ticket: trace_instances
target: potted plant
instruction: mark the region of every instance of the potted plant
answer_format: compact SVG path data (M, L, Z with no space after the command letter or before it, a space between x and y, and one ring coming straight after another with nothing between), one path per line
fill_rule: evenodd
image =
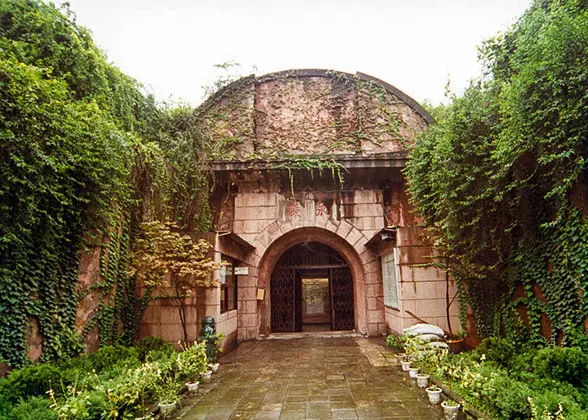
M464 345L463 343L466 335L466 331L460 331L460 332L446 339L446 343L447 343L451 352L455 353L459 353L463 351Z
M200 379L202 382L203 383L208 383L211 381L212 375L212 370L207 370L201 374Z
M403 371L409 371L409 369L411 365L412 362L407 360L405 360L400 362Z
M418 373L420 369L421 368L415 367L411 367L408 369L409 373L409 377L415 379L416 379Z
M388 347L389 347L397 353L400 354L404 354L404 346L406 341L406 337L405 336L393 335L389 335L386 339L386 343Z
M213 344L213 353L211 359L208 364L209 369L214 373L216 373L220 367L220 363L218 363L218 356L223 350L222 343L225 337L223 333L218 332L214 334L212 342Z
M427 388L429 380L429 375L427 374L417 374L416 377L418 387L423 388Z
M442 401L441 405L444 411L444 415L446 420L456 420L461 406L460 404L454 401L449 399L450 400Z
M178 355L178 359L177 363L179 372L186 381L186 388L191 393L197 392L199 384L198 380L201 374L207 371L207 366L206 347L205 343L194 343L192 346L184 347L184 351Z
M441 388L435 385L433 385L425 389L428 395L429 401L432 404L438 404L441 402L441 398L442 390Z
M178 399L177 386L172 380L168 380L157 387L154 393L156 400L157 398L159 411L161 415L165 417L171 414L175 410L177 403Z

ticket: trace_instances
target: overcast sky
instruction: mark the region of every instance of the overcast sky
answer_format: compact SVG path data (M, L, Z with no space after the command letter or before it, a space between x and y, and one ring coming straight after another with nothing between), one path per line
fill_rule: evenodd
M420 102L427 98L435 103L442 101L447 80L451 81L452 90L458 92L466 86L469 79L479 75L480 67L477 61L477 47L484 40L507 28L531 4L529 0L217 0L68 0L78 22L92 30L95 42L107 53L109 59L123 71L141 82L160 100L183 99L195 105L201 103L204 86L211 85L220 74L214 65L232 60L241 64L243 74L249 74L252 66L257 66L257 75L294 68L325 68L355 73L359 71L387 81Z

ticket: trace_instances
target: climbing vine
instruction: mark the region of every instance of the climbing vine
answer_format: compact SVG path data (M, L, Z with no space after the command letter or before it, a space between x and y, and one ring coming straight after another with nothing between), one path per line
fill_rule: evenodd
M486 69L484 76L473 82L462 96L452 98L451 104L435 111L440 121L429 128L413 149L407 171L413 200L421 214L425 216L438 246L450 260L464 302L472 308L477 332L481 336L504 334L518 342L566 344L583 336L588 307L585 295L588 287L588 221L586 204L588 148L587 138L588 98L585 94L588 77L588 14L585 1L576 0L537 0L512 29L484 43L481 53Z
M42 340L42 360L54 360L74 355L83 350L82 337L91 330L97 328L101 342L128 342L133 339L149 296L137 297L135 278L127 272L138 224L144 220L173 219L185 229L207 228L210 224L208 205L208 176L197 163L204 159L195 127L193 112L188 106L162 106L143 93L140 85L107 62L105 56L93 43L87 30L78 25L66 2L61 8L40 1L17 0L0 3L0 290L0 359L15 367L28 363L29 339L37 331ZM101 246L101 280L85 290L79 288L79 268L82 252ZM98 306L82 332L77 315L78 304L90 295L97 296Z

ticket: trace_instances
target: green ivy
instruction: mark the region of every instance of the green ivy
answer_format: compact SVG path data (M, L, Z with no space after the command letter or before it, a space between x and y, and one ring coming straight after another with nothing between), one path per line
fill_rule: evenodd
M137 297L135 279L127 273L136 227L143 220L162 219L179 220L186 229L207 228L210 224L210 212L207 206L208 174L194 163L203 160L201 143L195 132L193 111L185 106L162 106L143 94L140 85L108 62L104 55L94 44L87 30L75 24L75 17L66 3L61 9L37 0L0 1L0 359L15 367L28 363L28 334L36 326L42 338L42 360L55 360L78 354L83 348L76 320L78 302L85 296L79 289L78 272L82 251L97 246L102 246L101 282L91 287L100 297L99 309L83 332L98 327L101 342L130 342L134 337L150 296Z
M512 28L485 43L480 51L485 68L484 76L471 84L462 96L452 98L451 103L436 110L438 123L430 127L414 148L406 171L413 200L436 236L439 249L448 257L460 290L460 303L471 306L478 335L484 337L504 333L517 343L545 344L541 329L544 315L549 320L553 334L546 340L564 344L583 334L588 302L585 296L588 285L588 219L585 201L588 176L588 97L585 93L588 79L588 11L586 2L578 0L536 0Z

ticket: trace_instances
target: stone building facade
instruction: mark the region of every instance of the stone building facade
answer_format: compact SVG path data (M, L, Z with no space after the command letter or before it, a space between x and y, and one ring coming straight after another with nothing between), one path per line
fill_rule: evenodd
M349 330L372 336L402 329L422 320L436 324L447 330L446 294L449 290L450 318L454 331L459 328L455 286L436 265L435 252L424 236L420 220L412 214L402 170L406 162L408 148L415 138L432 120L429 114L410 97L387 83L366 75L317 70L294 70L259 77L251 76L237 81L213 95L197 110L201 133L215 145L211 165L215 189L210 203L215 210L215 232L203 234L214 246L214 258L225 265L214 274L221 286L199 291L190 308L191 336L197 336L198 321L210 314L217 320L217 328L226 334L229 345L278 333ZM147 310L140 335L160 335L171 341L179 340L181 333L175 309L161 301Z

